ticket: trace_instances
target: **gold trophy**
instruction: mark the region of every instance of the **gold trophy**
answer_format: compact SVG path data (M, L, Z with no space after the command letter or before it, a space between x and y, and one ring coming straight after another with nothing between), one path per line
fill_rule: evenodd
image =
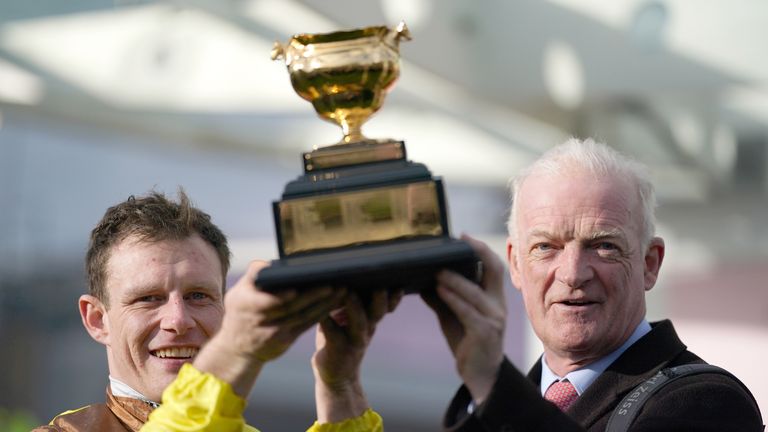
M395 29L379 26L322 34L295 34L285 46L276 42L271 58L285 61L294 90L312 104L321 118L338 124L344 133L340 142L303 153L304 174L286 185L281 200L273 203L277 238L280 258L259 273L257 283L264 289L298 288L322 284L341 285L356 288L383 286L413 292L434 286L434 273L441 268L450 268L472 278L478 275L478 260L469 245L450 236L442 180L434 177L424 165L406 160L405 142L391 139L368 139L361 132L362 124L382 106L386 93L395 83L400 73L399 42L412 38L402 21Z

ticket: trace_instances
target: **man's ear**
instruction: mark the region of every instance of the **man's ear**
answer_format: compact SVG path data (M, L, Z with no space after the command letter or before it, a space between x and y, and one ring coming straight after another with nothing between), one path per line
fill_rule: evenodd
M78 305L83 324L87 331L93 339L102 344L109 346L109 324L105 305L96 297L89 295L82 295L79 299Z
M507 261L513 286L520 291L521 282L521 278L519 270L518 264L516 256L516 252L514 248L514 242L510 236L507 239L506 245Z
M644 258L644 276L645 290L647 291L653 288L657 280L659 271L663 261L665 253L665 244L662 238L658 237L654 237L650 243Z

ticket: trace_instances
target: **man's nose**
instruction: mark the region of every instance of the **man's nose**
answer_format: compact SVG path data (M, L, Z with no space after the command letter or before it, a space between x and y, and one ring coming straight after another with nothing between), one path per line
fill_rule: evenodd
M559 260L556 277L562 283L572 288L579 288L594 277L594 270L590 261L590 254L581 245L569 244L564 249L559 255Z
M195 322L184 300L181 296L171 296L163 307L162 311L161 326L163 330L175 332L180 335L184 334L188 330L195 326Z

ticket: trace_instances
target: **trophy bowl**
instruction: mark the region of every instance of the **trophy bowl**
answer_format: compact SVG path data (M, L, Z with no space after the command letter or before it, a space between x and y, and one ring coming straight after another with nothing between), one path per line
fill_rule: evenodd
M399 75L399 43L401 39L411 40L410 33L403 21L395 29L384 26L375 26L352 30L321 34L295 34L285 46L276 41L271 58L285 60L293 88L302 98L310 102L321 118L339 125L343 132L343 138L338 144L347 144L371 141L361 133L362 124L381 107L386 93L395 83Z

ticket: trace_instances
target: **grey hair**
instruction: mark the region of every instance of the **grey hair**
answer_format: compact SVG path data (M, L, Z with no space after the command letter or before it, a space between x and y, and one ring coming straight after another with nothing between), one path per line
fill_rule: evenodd
M655 227L656 223L655 210L657 205L655 191L647 166L622 154L603 143L596 142L590 138L582 141L576 138L572 138L565 142L547 151L536 161L510 180L511 200L512 200L510 214L507 224L508 232L512 241L517 242L515 224L517 216L517 206L520 189L527 178L533 173L562 174L569 168L577 167L597 176L611 176L628 179L638 192L642 209L642 225L641 240L643 245L647 248L655 234Z

